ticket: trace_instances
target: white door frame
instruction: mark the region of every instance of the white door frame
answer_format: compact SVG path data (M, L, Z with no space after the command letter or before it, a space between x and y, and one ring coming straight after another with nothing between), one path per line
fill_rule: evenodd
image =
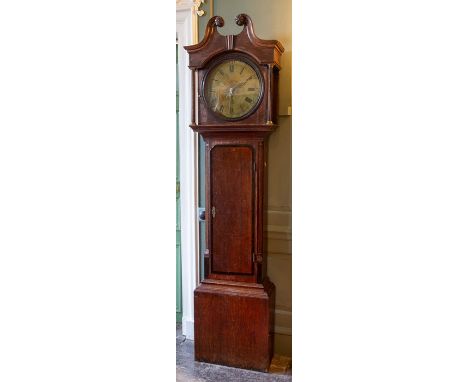
M194 339L194 291L198 282L198 260L199 256L198 233L198 218L197 214L198 198L198 140L196 135L190 127L192 98L191 73L188 67L188 55L183 46L195 43L194 39L197 23L194 2L185 0L176 2L176 27L178 42L179 100L179 137L180 181L181 223L181 252L182 284L182 333L189 339Z

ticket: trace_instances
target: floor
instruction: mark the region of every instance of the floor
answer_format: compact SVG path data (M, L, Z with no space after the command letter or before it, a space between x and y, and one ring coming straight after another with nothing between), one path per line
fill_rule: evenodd
M220 382L218 381L228 382L292 382L292 377L290 369L286 374L272 374L240 369L200 362L194 361L194 345L193 341L187 339L182 334L181 328L180 324L176 324L176 370L177 376L176 380L179 382Z

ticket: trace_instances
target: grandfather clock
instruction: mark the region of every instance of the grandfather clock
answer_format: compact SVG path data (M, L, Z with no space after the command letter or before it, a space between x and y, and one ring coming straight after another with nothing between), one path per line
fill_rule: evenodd
M185 47L189 55L189 66L192 71L193 105L191 128L203 136L205 143L206 173L206 228L205 277L194 292L195 326L195 360L244 368L267 371L272 357L275 297L275 286L269 281L266 271L266 257L264 253L264 201L266 189L266 142L268 135L277 127L278 75L280 68L280 57L284 49L278 41L260 39L255 35L252 22L247 14L239 14L234 21L244 29L237 35L222 36L217 29L225 24L221 16L212 17L208 23L203 40L198 44Z

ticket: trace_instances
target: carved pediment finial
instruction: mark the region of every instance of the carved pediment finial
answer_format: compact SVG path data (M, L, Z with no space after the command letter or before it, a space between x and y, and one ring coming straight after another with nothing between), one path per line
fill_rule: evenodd
M224 25L224 19L220 16L215 16L208 21L211 23L212 23L218 27L223 27Z
M236 24L239 26L247 25L247 24L251 23L251 21L250 17L246 14L242 14L244 13L237 15L235 19Z
M206 26L205 34L202 40L197 44L184 47L189 54L189 67L198 69L204 67L212 58L225 51L237 51L249 54L260 64L271 64L280 69L280 57L284 50L281 44L276 40L265 40L256 36L252 20L249 15L242 13L235 17L235 23L239 26L243 27L241 32L236 35L223 35L219 33L218 29L224 26L224 19L220 16L214 16L210 18Z
M208 20L205 31L205 36L212 34L216 29L218 27L223 27L224 25L224 19L220 16L213 16Z

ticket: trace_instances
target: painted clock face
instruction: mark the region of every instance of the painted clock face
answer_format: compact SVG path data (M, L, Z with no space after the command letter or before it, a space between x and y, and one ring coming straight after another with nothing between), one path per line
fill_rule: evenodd
M240 58L226 59L215 65L207 74L204 84L204 97L208 107L213 113L225 119L232 120L240 119L252 113L258 105L261 99L263 91L263 85L261 77L258 71L249 63Z

